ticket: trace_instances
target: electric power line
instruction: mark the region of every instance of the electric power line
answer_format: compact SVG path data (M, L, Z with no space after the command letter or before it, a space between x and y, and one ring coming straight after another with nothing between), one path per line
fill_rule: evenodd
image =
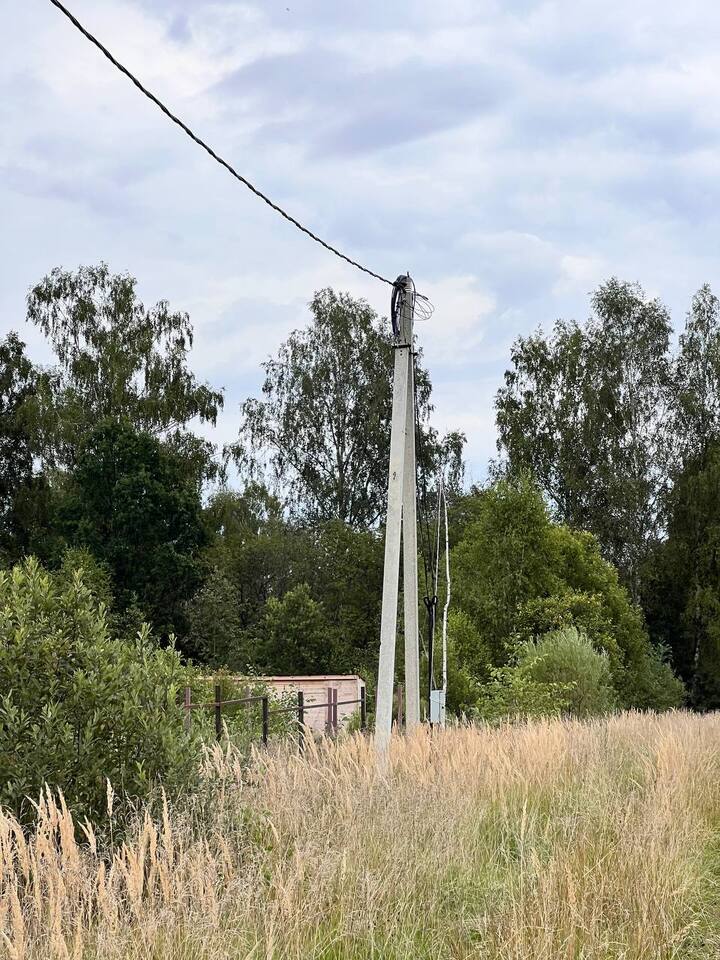
M203 140L198 136L155 95L150 91L93 35L79 21L59 0L49 0L77 29L90 42L153 103L192 140L203 149L235 178L275 211L301 231L334 255L363 272L384 283L394 287L393 282L352 259L319 237L279 206L241 174L227 161L218 154Z

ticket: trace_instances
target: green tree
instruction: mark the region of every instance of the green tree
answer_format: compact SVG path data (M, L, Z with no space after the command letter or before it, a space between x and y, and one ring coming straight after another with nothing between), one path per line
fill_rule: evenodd
M51 462L72 466L80 440L105 418L130 423L138 430L164 434L186 426L194 417L214 424L223 402L222 393L198 382L186 364L193 337L188 313L171 311L165 300L147 309L137 297L136 280L127 274L111 274L108 265L84 266L73 272L56 268L28 293L27 316L47 336L58 365L44 374L38 385L42 401L45 457Z
M205 511L205 521L212 539L204 555L206 565L228 581L234 594L240 626L243 631L250 630L261 620L266 602L271 597L281 597L295 582L293 574L302 552L299 547L299 532L283 518L282 504L261 485L249 484L243 492L221 489L211 498Z
M393 357L392 335L366 302L326 288L316 294L310 305L313 320L305 330L294 332L264 367L263 399L249 399L242 405L243 421L239 442L232 450L240 463L256 469L264 465L257 453L265 453L275 481L281 485L295 514L310 522L337 520L359 529L375 525L383 516L387 485ZM461 454L464 438L454 433L441 442L434 431L425 424L430 411L431 384L427 374L418 363L416 381L419 416L422 423L419 455L426 472L433 474L441 460L446 463L450 485L459 485L462 474Z
M206 586L190 604L191 634L201 646L201 633L214 638L221 662L234 669L279 669L262 658L262 645L256 641L262 631L267 603L272 599L280 601L294 588L302 587L324 611L325 629L334 654L330 670L373 674L376 667L382 583L383 541L376 531L357 531L337 520L306 527L284 516L279 502L261 487L251 485L242 493L224 490L213 496L206 510L206 519L213 538L204 555L204 562L211 571ZM291 672L300 672L299 664L292 667Z
M76 467L59 508L60 522L70 544L87 549L110 570L119 610L126 610L135 603L144 611L160 636L185 632L184 604L200 585L202 576L198 555L208 540L203 520L199 485L188 474L186 461L149 433L139 432L127 423L103 422L87 435L79 450Z
M593 315L583 327L574 322L558 321L550 338L540 331L513 344L511 369L505 373L505 386L496 394L498 445L512 472L530 469L562 522L594 533L606 556L620 570L624 581L637 599L639 588L639 568L662 524L662 495L670 464L671 440L666 429L668 412L673 400L673 370L669 352L670 320L667 309L657 300L647 300L640 286L611 279L592 295Z
M500 480L479 494L475 520L467 526L463 539L452 552L456 606L469 620L475 635L464 626L465 639L452 637L464 664L478 676L487 674L488 666L496 669L508 666L521 646L550 631L574 627L586 634L595 649L607 656L619 704L646 708L681 703L682 688L650 644L641 613L620 584L616 570L602 558L597 542L589 533L574 531L552 521L540 492L527 477Z
M247 637L241 623L238 595L233 583L224 572L216 568L211 570L202 586L186 606L186 617L188 625L186 645L199 660L214 669L224 667L234 670L245 671L252 662L255 652L248 648Z
M35 420L36 414L35 403L37 371L25 353L25 346L15 333L11 332L0 343L0 558L11 561L19 556L27 548L29 536L29 516L32 512L32 504L38 494L33 462L38 446L38 437Z
M335 672L333 650L322 605L312 598L306 585L301 584L288 591L282 599L272 598L268 601L259 631L260 657L267 671L276 674L319 674Z
M334 656L332 672L360 673L373 677L376 671L379 642L384 552L383 539L376 531L356 530L336 519L296 533L297 554L293 569L295 584L305 584L314 600L321 604L325 614L325 622Z
M466 528L464 537L451 553L454 608L465 613L473 625L482 647L482 660L494 666L505 664L507 657L507 644L517 627L518 609L531 597L553 595L556 585L554 548L549 534L551 526L543 500L529 479L522 477L518 480L501 480L476 495L477 502L476 519Z
M679 339L679 349L675 367L676 400L674 406L674 430L680 468L687 463L692 470L704 456L710 445L720 439L720 303L707 284L694 295L684 330Z
M720 445L710 445L694 462L688 463L669 496L669 520L666 540L657 547L645 570L644 601L652 634L671 649L674 665L689 688L691 705L699 709L719 709L720 703Z
M178 789L190 780L196 759L195 746L184 734L178 696L188 676L174 649L159 650L146 627L136 639L117 638L110 633L104 607L84 584L81 570L69 579L56 580L31 559L9 571L0 572L0 805L10 808L25 822L31 821L34 812L28 798L37 800L44 785L61 789L69 805L81 816L99 819L106 813L106 779L130 799L145 797L160 779L168 792Z

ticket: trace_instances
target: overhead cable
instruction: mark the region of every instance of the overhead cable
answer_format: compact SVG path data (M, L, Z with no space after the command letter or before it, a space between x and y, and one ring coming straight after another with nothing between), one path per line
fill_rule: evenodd
M313 240L342 260L381 282L394 286L392 281L373 271L349 257L319 237L273 201L211 148L208 144L192 131L190 127L169 109L157 96L147 89L133 73L116 59L104 44L88 31L60 0L49 0L80 32L89 41L154 104L191 139L203 149L235 178L276 212Z

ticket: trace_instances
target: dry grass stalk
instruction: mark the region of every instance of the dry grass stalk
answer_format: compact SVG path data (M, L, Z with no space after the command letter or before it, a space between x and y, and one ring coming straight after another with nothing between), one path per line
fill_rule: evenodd
M147 810L108 856L90 823L76 826L61 797L47 793L39 804L36 830L26 838L11 816L0 815L0 952L15 960L117 958L187 960L230 958L479 958L513 960L655 960L720 956L720 920L717 909L720 717L678 713L661 716L628 714L586 724L556 721L490 729L460 728L393 740L389 775L378 773L371 743L359 737L312 746L304 759L288 749L254 757L249 767L233 751L211 750L204 761L204 790L173 808L163 799L155 819Z

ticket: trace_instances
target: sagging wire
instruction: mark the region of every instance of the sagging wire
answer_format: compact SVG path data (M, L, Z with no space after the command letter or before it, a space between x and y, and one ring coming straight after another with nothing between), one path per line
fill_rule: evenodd
M398 281L392 281L350 257L331 244L324 240L275 202L214 149L150 90L93 34L86 28L61 0L50 0L51 4L62 13L73 26L121 73L135 86L140 93L161 110L164 115L232 176L279 215L323 248L345 262L377 280L393 287L393 298ZM422 316L417 319L428 319L426 306L421 309ZM413 285L413 297L429 304L426 297L416 296Z

